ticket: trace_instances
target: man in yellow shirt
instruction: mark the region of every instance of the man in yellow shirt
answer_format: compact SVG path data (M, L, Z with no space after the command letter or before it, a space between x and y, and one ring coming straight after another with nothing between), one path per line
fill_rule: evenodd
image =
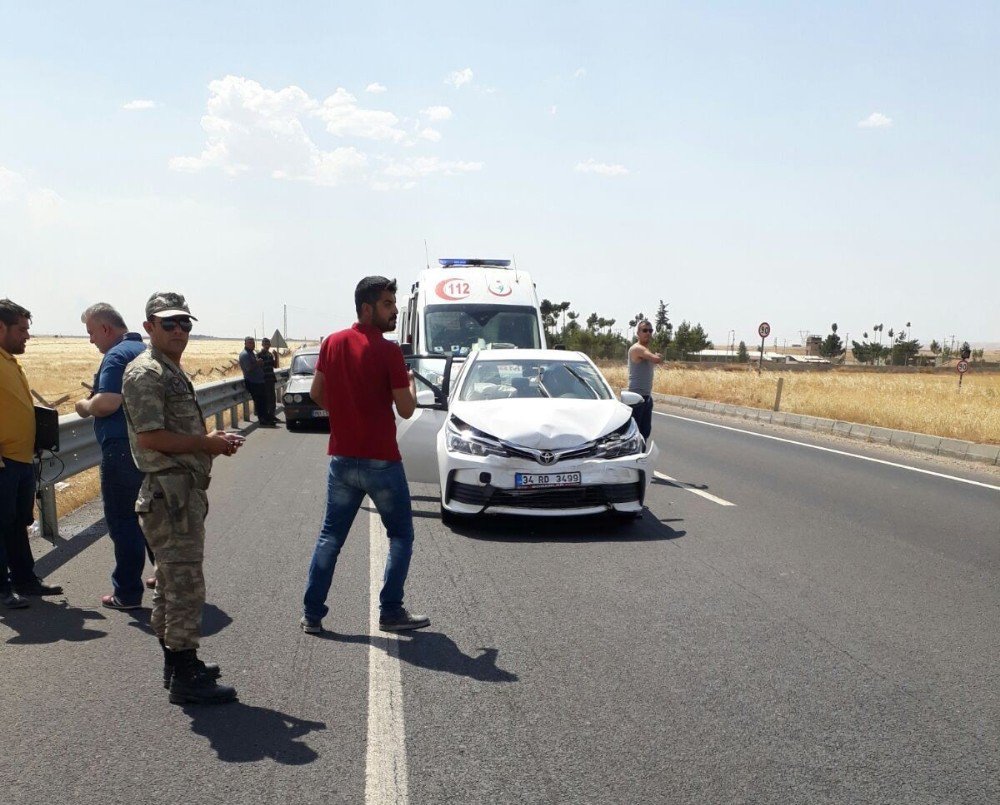
M61 586L44 584L36 575L26 528L32 523L35 486L33 462L35 431L34 409L28 384L22 368L14 356L24 353L29 334L31 313L7 298L0 302L0 604L10 608L21 608L29 605L23 595L58 595L63 592Z

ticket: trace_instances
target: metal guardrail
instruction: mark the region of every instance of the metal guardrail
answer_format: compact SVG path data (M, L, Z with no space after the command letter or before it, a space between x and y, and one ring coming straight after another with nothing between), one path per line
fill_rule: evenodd
M59 417L60 451L40 461L42 479L38 489L39 526L43 537L53 539L59 536L54 483L99 465L102 459L102 451L94 433L93 418L81 419L76 413ZM206 417L215 417L215 428L224 429L224 414L229 411L231 428L238 429L240 421L248 421L250 417L249 405L250 397L242 378L220 381L195 387L197 399ZM276 387L277 401L280 402L289 372L288 368L276 370L277 383ZM52 477L57 471L59 477Z

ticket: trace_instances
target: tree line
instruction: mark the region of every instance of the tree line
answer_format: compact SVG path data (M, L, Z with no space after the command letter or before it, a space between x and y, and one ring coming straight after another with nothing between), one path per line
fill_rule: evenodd
M630 332L628 337L613 329L618 320L605 318L594 311L585 318L572 309L569 300L556 303L544 298L540 305L547 343L563 345L568 350L580 351L593 358L624 358L628 348L633 342L634 331L640 321L648 320L653 324L654 331L650 349L670 360L684 360L700 350L713 348L713 344L700 323L694 325L685 319L675 328L669 317L667 304L661 299L654 316L648 316L642 311L637 312L628 322Z

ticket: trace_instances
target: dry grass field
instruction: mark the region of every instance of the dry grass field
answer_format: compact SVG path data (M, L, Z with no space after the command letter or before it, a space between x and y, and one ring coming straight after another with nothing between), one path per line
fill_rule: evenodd
M18 356L31 388L50 403L63 400L56 406L61 414L73 413L75 402L90 393L82 384L91 385L102 356L86 337L62 337L40 336L29 339L24 355ZM240 371L234 362L243 345L242 340L222 340L197 339L190 341L184 355L183 368L193 376L192 381L196 385L239 375ZM57 493L57 508L60 516L70 512L92 499L100 493L99 471L95 468L65 479L67 485Z
M785 377L780 406L782 411L867 424L983 443L1000 443L1000 374L969 371L959 392L957 374L894 374L837 369L823 372L765 372L760 375L744 366L726 368L698 369L669 367L657 370L654 388L656 392L760 408L773 407L778 377ZM627 387L627 369L620 365L606 365L602 370L614 389Z
M72 413L77 400L90 394L83 384L91 385L102 356L86 337L56 337L40 336L29 339L24 355L18 356L32 389L50 402L69 396L57 406L60 414ZM196 339L190 341L184 356L183 367L193 378L195 385L239 374L239 370L233 363L242 349L244 342L237 340L208 340Z

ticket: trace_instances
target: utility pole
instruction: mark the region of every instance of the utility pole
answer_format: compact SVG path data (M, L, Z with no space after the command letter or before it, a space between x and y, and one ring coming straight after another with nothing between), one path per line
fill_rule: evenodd
M283 304L283 330L282 334L287 343L288 337L287 312L287 304Z

